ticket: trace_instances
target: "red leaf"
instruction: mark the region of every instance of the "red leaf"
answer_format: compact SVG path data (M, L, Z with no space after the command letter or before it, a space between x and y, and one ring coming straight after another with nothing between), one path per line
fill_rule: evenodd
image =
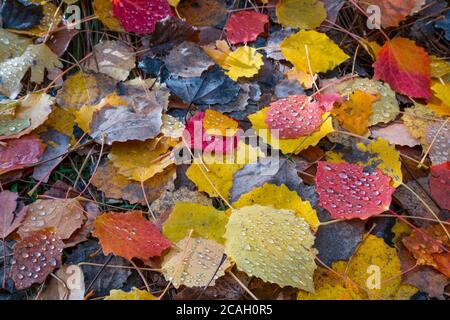
M429 99L431 95L430 85L431 81L431 74L430 59L426 52L423 48L416 46L414 41L404 38L396 38L390 41L387 41L378 53L376 62L374 64L375 71L374 78L378 80L382 80L388 83L396 92L415 98L422 98Z
M329 211L332 217L336 219L342 218L347 219L358 218L364 220L372 216L380 214L389 209L392 194L396 189L389 185L391 178L385 175L378 169L371 172L364 172L364 167L355 164L345 163L336 163L318 162L316 178L316 186L321 206Z
M446 162L441 164L437 165L431 167L430 177L429 182L431 194L433 198L442 209L450 210L450 199L449 195L450 185L450 162Z
M113 13L120 21L124 29L128 32L133 32L137 34L141 34L152 33L154 30L156 22L160 21L167 17L173 15L169 4L167 0L113 0Z
M15 170L24 168L30 165L38 162L43 153L45 149L45 144L42 143L40 139L33 135L28 135L20 138L6 141L7 146L0 145L0 174Z
M264 27L267 22L268 24L268 16L254 11L243 11L232 14L227 23L225 27L227 31L227 37L231 44L245 43L253 41L257 39L258 35L264 32Z
M107 213L97 217L93 223L94 227L93 236L97 237L99 240L105 255L112 253L130 260L134 258L145 260L151 257L158 256L166 249L171 247L171 242L163 236L155 225L143 217L142 212L138 211L132 211L127 213Z
M42 283L53 270L61 265L61 257L64 244L60 238L53 232L48 229L38 231L34 232L16 244L13 250L13 259L11 259L11 276L18 290L25 289L35 283Z
M275 130L279 129L279 137L283 139L293 139L310 134L320 127L322 123L322 115L324 111L318 101L312 100L312 98L304 95L294 95L276 101L270 104L270 106L266 114L266 119L265 121L269 129Z
M207 134L203 125L203 120L205 116L205 112L198 112L187 121L184 133L184 138L191 148L202 151L206 150L210 151L214 150L216 153L223 154L228 154L235 150L237 146L239 137L237 133L234 137L228 137L212 135Z
M14 212L17 206L16 201L18 197L18 194L7 190L0 193L0 238L4 239L17 228L18 228L21 223L25 217L26 211L25 207L21 210L14 216Z

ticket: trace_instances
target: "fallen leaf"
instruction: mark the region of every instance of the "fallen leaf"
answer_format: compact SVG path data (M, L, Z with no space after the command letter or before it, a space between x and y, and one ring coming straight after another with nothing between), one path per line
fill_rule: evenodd
M210 57L202 50L202 48L194 43L185 41L173 48L169 53L165 60L165 64L170 73L178 76L185 77L200 77L204 71L211 67L214 63Z
M389 143L397 145L413 147L420 143L414 138L412 136L406 126L402 123L392 123L385 127L381 127L371 128L372 137L377 138L382 138L388 141Z
M189 202L176 202L173 210L163 226L163 234L170 240L175 243L180 241L189 235L190 231L193 230L192 237L213 240L219 243L223 244L224 242L223 236L228 219L224 211L218 210L211 206L206 206L201 204Z
M19 290L27 288L36 283L42 283L53 270L60 266L64 244L57 234L48 230L39 230L31 233L26 237L21 240L14 246L13 257L11 260L11 277L15 283L15 287Z
M264 32L264 26L269 20L267 15L259 13L255 11L241 11L232 14L229 18L225 27L227 33L227 37L231 44L246 43L250 42L255 41L260 34Z
M112 31L118 32L122 32L124 31L121 25L119 20L114 16L113 11L113 5L112 1L108 0L94 0L92 4L94 13L97 17L106 27Z
M159 299L147 291L138 289L134 287L129 292L125 292L121 290L111 290L109 295L104 298L104 300L157 300Z
M389 209L392 193L396 190L390 184L391 178L385 175L378 169L368 172L364 171L364 167L359 165L347 163L330 163L319 161L316 176L316 186L320 199L320 205L330 212L331 216L336 219L349 219L358 218L364 220L372 216L380 214Z
M303 29L314 29L320 26L327 16L326 10L322 1L314 0L281 0L276 7L276 14L279 22L282 26Z
M446 162L439 165L435 165L431 167L429 183L431 194L433 198L442 209L450 210L450 200L448 196L448 192L450 185L450 162Z
M247 46L243 46L230 53L227 57L224 62L224 68L228 70L225 74L235 81L242 77L250 78L257 74L261 66L264 64L262 55L256 51L256 49Z
M288 37L281 42L280 48L285 58L294 65L296 69L309 73L316 73L325 72L333 69L338 65L347 60L350 57L342 51L333 41L329 39L327 35L313 30L310 31L302 30Z
M162 262L162 272L167 280L171 282L176 289L183 285L189 287L200 287L213 286L216 280L225 274L225 270L230 267L230 263L227 259L221 264L223 253L224 255L224 246L212 240L192 237L194 238L185 238L179 241L175 246L164 258Z
M411 108L406 108L402 118L404 124L408 129L413 137L418 140L423 146L427 146L427 129L429 125L434 123L437 118L435 114L425 106L420 104L414 104Z
M47 199L45 200L38 200L34 202L27 207L27 214L23 223L20 227L17 232L22 238L24 238L37 231L51 228L62 240L67 239L83 224L85 219L84 210L80 203L75 199Z
M164 250L171 247L171 243L164 237L160 233L154 224L144 218L141 211L132 211L125 213L116 213L112 212L103 214L95 219L94 226L93 236L98 238L102 247L103 251L106 255L110 253L123 257L129 261L133 258L146 259L156 256L160 256Z
M20 56L22 55L27 48L32 42L30 39L16 35L4 29L0 29L0 61L2 61Z
M187 0L182 2L177 6L177 10L180 16L184 19L191 25L200 27L216 25L224 21L227 13L227 10L223 2L219 0Z
M430 84L431 80L431 75L430 58L423 48L416 46L415 42L405 38L398 37L388 41L387 40L379 52L376 61L373 65L375 71L374 78L378 80L382 80L390 85L392 89L401 94L411 97L429 99L431 96Z
M43 7L36 3L30 2L26 2L15 0L5 0L3 3L1 13L3 27L7 29L25 30L30 29L38 25L41 21L43 17Z
M225 252L237 265L238 269L245 272L250 276L255 276L265 281L277 284L282 287L289 286L302 289L314 293L314 286L312 277L316 266L314 261L316 252L312 247L314 240L308 225L303 218L296 217L292 211L284 210L277 210L271 207L265 207L257 205L233 210L227 225L225 235Z
M6 145L0 145L0 175L10 171L22 169L37 163L44 152L45 146L40 139L33 135L27 135L29 136L24 136L19 139L9 140Z
M85 288L84 277L82 269L76 265L63 265L55 274L57 278L51 278L46 287L39 295L39 300L84 300Z
M433 165L438 165L447 162L449 159L450 145L450 141L448 138L450 135L450 123L443 123L437 122L429 125L426 129L426 151L429 147L429 154L431 161Z
M25 216L26 210L20 210L19 212L15 213L17 205L18 194L7 190L0 192L0 202L1 206L0 215L0 238L4 239L7 237L20 226Z

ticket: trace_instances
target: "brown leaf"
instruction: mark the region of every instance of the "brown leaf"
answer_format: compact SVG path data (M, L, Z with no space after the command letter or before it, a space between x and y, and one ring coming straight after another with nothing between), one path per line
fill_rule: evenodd
M33 135L28 135L30 136L25 136L19 139L9 140L5 146L0 144L0 175L7 172L11 171L25 168L29 166L38 162L44 151L45 145L37 137Z
M25 217L26 210L21 209L18 213L14 214L15 209L16 211L18 194L7 190L0 192L0 238L4 239L16 229L22 222Z

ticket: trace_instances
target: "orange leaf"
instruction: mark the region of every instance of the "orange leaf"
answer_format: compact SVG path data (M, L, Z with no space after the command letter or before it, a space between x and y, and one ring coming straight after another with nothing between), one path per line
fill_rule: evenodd
M96 218L93 224L95 229L92 234L99 239L102 248L105 255L112 253L130 260L133 258L137 258L145 260L151 257L160 256L163 251L171 246L171 242L163 236L155 225L143 217L141 211L131 211L127 213L106 213Z

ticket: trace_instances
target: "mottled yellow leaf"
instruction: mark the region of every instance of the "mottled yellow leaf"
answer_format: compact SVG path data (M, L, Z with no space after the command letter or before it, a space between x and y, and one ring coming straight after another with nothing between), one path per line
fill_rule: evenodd
M265 281L277 284L282 287L289 286L302 289L314 293L313 275L316 265L314 261L317 250L313 249L314 237L311 232L308 223L302 218L295 216L294 212L286 210L277 210L271 207L266 207L258 205L254 205L233 210L227 225L225 235L225 252L237 265L238 269L245 272L250 276L255 276Z
M270 132L265 122L266 114L269 108L265 108L255 113L248 116L248 117L252 124L253 130L254 128L258 136L262 138L264 142L276 149L280 149L284 153L293 153L297 154L308 147L317 145L322 138L326 137L329 133L333 132L332 119L329 115L331 113L325 112L322 116L323 122L319 129L308 136L303 136L296 139L280 139Z
M410 107L405 109L402 119L404 124L408 129L413 137L417 139L423 146L427 146L427 130L428 126L435 123L434 119L438 118L435 113L427 108L426 106L417 103Z
M189 235L190 231L193 230L192 237L199 237L207 239L214 240L219 243L224 243L223 235L225 231L225 226L228 220L228 219L224 211L220 211L211 206L188 202L177 202L173 210L163 226L163 233L167 238L173 242L177 242Z
M72 112L59 107L55 107L47 120L44 125L40 127L38 131L39 133L46 130L48 128L52 128L59 132L64 134L70 138L70 142L72 146L77 142L73 134L73 128L75 124L75 117Z
M203 121L203 127L207 134L213 135L228 136L233 136L236 134L239 125L237 121L227 116L226 116L219 112L211 109L207 109L204 116Z
M226 73L230 78L236 81L242 77L250 78L257 74L260 68L263 64L263 58L262 54L258 53L256 49L246 46L242 46L228 55L224 62L224 68L228 70Z
M317 75L314 75L314 77L311 77L310 73L305 72L300 70L298 70L295 68L291 68L290 70L285 73L285 74L289 80L296 80L301 84L303 88L308 89L312 88L314 82L317 78Z
M281 0L276 7L276 13L279 23L285 27L299 28L304 29L314 29L320 26L325 19L327 15L323 2L318 0Z
M302 30L283 40L280 46L282 52L285 58L290 62L298 69L308 73L312 72L313 74L321 72L325 72L331 70L349 58L326 34L312 30L308 31ZM311 67L311 72L309 68L309 63Z
M119 20L114 16L113 11L113 6L112 1L108 0L93 0L93 6L94 12L97 17L106 27L112 31L120 32L124 31Z
M155 300L159 299L147 291L138 289L136 288L132 288L132 290L128 292L126 292L122 290L112 290L110 291L110 295L105 297L104 300Z
M214 241L200 238L185 238L178 242L164 258L161 268L165 278L169 281L177 288L182 285L189 287L204 287L208 285L214 286L215 280L224 275L226 269L230 267L230 263L227 259L220 265L224 251L224 246Z
M313 231L317 231L320 222L319 221L316 212L308 201L303 201L299 195L294 191L289 190L286 185L282 184L281 186L265 183L264 185L258 188L254 188L252 191L241 196L236 202L232 203L233 208L240 208L256 204L264 206L271 206L277 209L286 209L294 212L296 216L304 218L306 222L308 222Z

